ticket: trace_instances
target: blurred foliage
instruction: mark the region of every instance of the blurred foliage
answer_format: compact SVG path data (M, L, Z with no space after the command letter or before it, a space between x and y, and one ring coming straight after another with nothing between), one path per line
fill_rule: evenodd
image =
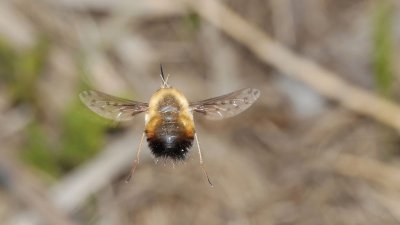
M104 135L109 123L104 119L100 118L84 107L77 97L68 108L63 117L62 122L62 129L61 148L58 157L61 166L66 172L85 161L94 155L104 143Z
M189 13L183 18L185 31L186 30L190 33L188 34L193 34L200 29L201 20L198 14L192 11L192 12Z
M30 124L26 129L26 144L23 150L21 155L22 159L35 167L48 174L55 177L60 175L60 170L57 164L54 152L51 151L51 147L49 144L48 137L41 124L35 121Z
M58 177L84 162L97 153L100 148L104 143L104 137L108 124L104 119L94 116L92 112L84 108L81 102L76 99L68 106L66 111L63 116L61 126L60 138L57 145L53 146L49 144L48 136L42 127L42 125L37 122L32 123L27 129L27 141L25 149L22 152L22 158L31 165L54 177Z
M15 62L17 58L17 53L4 39L0 38L0 79L8 84L12 82L14 80L13 76L15 72Z
M35 93L36 83L44 68L48 53L48 48L49 44L46 38L41 38L32 48L24 51L16 51L13 47L3 40L0 40L0 76L6 83L9 89L13 102L17 103L22 102L28 102L34 105L37 100Z
M390 2L386 0L378 1L377 0L376 4L374 20L374 27L373 36L374 40L373 61L376 85L379 92L385 96L389 96L391 91L392 86L394 77L393 66L393 56L394 58L393 49L394 45L393 34L393 7Z
M18 51L6 42L0 39L0 78L4 83L14 103L26 103L36 111L33 121L25 130L26 138L25 140L26 144L21 152L21 158L29 164L49 175L53 177L57 177L70 170L94 155L104 143L104 137L108 124L105 120L95 116L94 114L85 108L76 95L66 109L62 116L61 125L54 130L46 129L46 125L39 110L40 104L36 95L38 81L45 68L45 63L48 58L48 51L50 44L45 38L41 39L30 49L22 51ZM51 141L50 132L61 133L56 145Z
M83 106L81 102L77 99L68 106L61 120L61 134L56 145L51 145L49 137L44 130L43 125L37 122L32 123L26 130L26 143L22 153L22 157L26 162L53 177L58 177L84 162L97 153L104 143L104 137L109 123L104 119L97 117Z
M23 159L30 164L46 173L54 177L58 177L79 165L97 153L100 148L104 143L104 137L109 123L102 118L94 116L92 112L84 108L84 107L77 97L67 108L61 120L60 135L58 142L55 146L49 144L49 137L38 120L27 127L27 143L21 154Z

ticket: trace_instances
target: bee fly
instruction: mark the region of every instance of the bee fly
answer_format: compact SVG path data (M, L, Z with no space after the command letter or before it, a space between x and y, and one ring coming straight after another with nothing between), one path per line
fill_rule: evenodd
M243 89L221 96L197 102L189 102L182 93L168 84L168 77L164 76L162 66L160 66L162 83L161 88L153 94L148 103L128 100L108 95L98 91L85 91L80 94L80 98L85 105L94 112L103 117L116 121L126 121L131 119L136 115L145 111L145 129L141 138L137 153L129 175L126 181L130 180L134 173L139 161L140 152L144 137L146 136L149 148L156 158L169 158L173 160L184 160L194 140L196 140L201 168L210 185L213 186L209 178L205 168L198 139L195 131L195 127L193 117L193 111L202 114L206 119L218 120L234 116L240 113L250 107L260 95L260 91L252 88Z

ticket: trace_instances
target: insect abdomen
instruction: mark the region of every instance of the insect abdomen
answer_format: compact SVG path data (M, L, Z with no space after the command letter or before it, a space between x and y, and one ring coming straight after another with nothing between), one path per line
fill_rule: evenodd
M193 142L195 130L192 116L188 109L188 103L185 97L178 91L172 88L162 88L153 95L149 104L150 109L147 117L145 133L146 133L148 143L151 150L155 157L170 158L176 160L184 160Z
M154 131L145 130L149 147L156 158L170 158L176 160L184 160L189 150L192 145L194 137L191 133L187 131L181 122L177 121L169 122L162 122L154 127Z

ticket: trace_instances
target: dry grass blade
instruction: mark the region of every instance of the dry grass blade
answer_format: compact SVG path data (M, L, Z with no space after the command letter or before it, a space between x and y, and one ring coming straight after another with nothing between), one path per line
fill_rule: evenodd
M336 161L334 167L336 171L344 175L352 177L361 178L365 180L379 184L387 188L396 190L400 190L400 176L398 172L398 168L373 159L369 159L364 157L349 155L341 155Z
M376 96L367 91L352 85L342 79L336 74L323 68L315 63L309 60L295 54L270 38L267 34L251 24L218 1L206 0L204 1L183 1L189 6L198 13L201 17L222 30L231 37L245 46L261 60L266 63L271 64L285 74L293 78L303 82L321 94L340 103L345 107L359 113L373 118L388 126L393 127L400 132L400 108L397 104ZM212 11L207 9L213 8Z
M0 154L0 166L2 170L7 171L8 175L11 179L8 180L7 184L7 188L11 194L13 194L16 198L35 212L40 215L42 220L47 224L73 225L75 223L61 210L48 197L45 186L41 185L38 181L27 172L26 169L11 156L3 151ZM14 217L13 224L21 224L16 221L22 221L19 219ZM31 220L29 223L33 223Z
M129 172L129 166L135 154L135 149L139 142L138 138L142 132L136 132L133 134L129 131L127 134L111 143L105 148L103 152L91 161L67 176L50 190L51 199L61 208L68 212L71 212L81 206L91 194L95 193L103 188L108 184L123 171ZM145 150L143 156L143 158L149 157Z

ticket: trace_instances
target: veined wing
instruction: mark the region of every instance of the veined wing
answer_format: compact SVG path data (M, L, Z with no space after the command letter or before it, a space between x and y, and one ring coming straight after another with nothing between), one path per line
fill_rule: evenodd
M124 99L116 97L97 91L90 90L82 92L79 96L82 102L90 109L94 112L103 117L109 119L117 121L126 121L132 119L135 115L145 111L148 109L148 104L140 102Z
M242 112L251 106L256 100L260 96L260 92L258 89L248 88L247 89L243 89L221 96L201 101L190 103L190 106L193 111L203 114L207 119L216 120L232 117Z

